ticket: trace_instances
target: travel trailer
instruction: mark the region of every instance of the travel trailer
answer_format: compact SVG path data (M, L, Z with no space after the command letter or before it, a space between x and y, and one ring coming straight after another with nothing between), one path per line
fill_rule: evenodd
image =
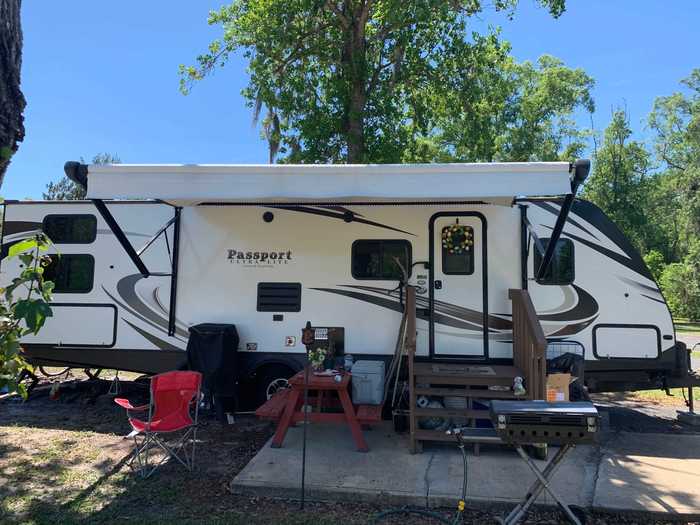
M587 161L582 162L400 165L102 165L65 164L67 176L87 188L87 201L5 201L2 237L2 282L6 282L20 271L21 260L6 258L8 247L42 229L52 240L56 254L46 273L55 282L53 315L39 334L23 339L28 356L38 364L108 368L153 373L177 368L184 362L189 327L201 323L235 324L239 335L238 362L248 396L263 400L272 387L303 367L305 347L300 343L300 330L308 320L340 350L357 358L392 359L403 308L400 282L406 279L417 289L417 357L426 360L505 363L512 359L512 320L508 289L528 289L548 342L548 356L575 354L585 361L585 381L590 391L618 391L689 385L694 382L685 345L676 342L671 314L660 290L638 252L596 205L574 197L590 169Z

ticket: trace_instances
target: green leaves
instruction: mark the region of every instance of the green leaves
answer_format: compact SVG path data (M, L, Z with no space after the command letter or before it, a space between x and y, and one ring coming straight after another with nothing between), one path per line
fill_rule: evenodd
M180 89L185 94L199 81L227 62L230 54L239 51L248 64L249 85L242 91L255 115L263 114L261 135L270 145L271 162L277 153L282 162L308 163L331 162L400 162L408 158L415 161L450 160L491 160L495 158L526 160L530 157L553 157L578 150L569 145L580 136L567 118L575 109L593 107L589 92L593 81L579 70L569 70L553 59L527 71L513 64L508 44L499 40L497 32L481 35L467 31L470 17L488 8L513 13L518 0L498 0L487 4L479 0L392 0L319 2L315 0L237 0L209 14L208 22L222 28L222 37L210 44L207 52L198 56L195 65L180 65ZM556 17L564 11L564 0L539 0ZM537 104L546 102L547 112L536 112ZM533 154L528 148L546 144Z
M19 242L11 246L8 251L8 257L14 257L24 252L34 249L38 247L38 243L36 238L30 238ZM29 259L32 259L31 255L28 255Z
M17 381L22 370L31 368L22 356L20 341L22 336L29 334L37 334L44 325L47 318L52 316L50 305L53 283L43 279L44 269L48 256L40 253L49 250L50 242L44 234L40 233L28 239L23 240L11 246L7 256L19 258L23 266L19 276L12 279L2 292L2 300L0 300L0 388L6 387L12 392L17 392L26 397L27 393L25 386Z
M14 313L17 319L24 321L29 332L34 334L38 333L39 329L44 325L46 318L52 316L52 312L50 306L42 299L24 299L19 301L15 304Z

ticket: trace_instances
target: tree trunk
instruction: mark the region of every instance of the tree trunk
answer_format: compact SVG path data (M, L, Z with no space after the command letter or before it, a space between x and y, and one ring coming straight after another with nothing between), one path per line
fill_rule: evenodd
M0 0L0 187L11 158L18 148L18 143L22 141L24 137L23 113L26 103L20 88L20 79L22 40L22 34L20 22L20 14L21 0Z
M367 98L367 78L365 28L367 20L369 6L360 4L353 14L350 26L346 29L345 46L343 57L345 77L348 84L349 98L346 113L346 121L347 163L365 163L364 115Z

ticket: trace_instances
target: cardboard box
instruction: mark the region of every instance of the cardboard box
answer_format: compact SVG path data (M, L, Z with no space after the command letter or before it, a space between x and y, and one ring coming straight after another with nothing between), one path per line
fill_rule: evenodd
M547 376L546 389L546 398L548 402L552 402L569 401L569 386L571 382L571 374L567 373L555 373Z

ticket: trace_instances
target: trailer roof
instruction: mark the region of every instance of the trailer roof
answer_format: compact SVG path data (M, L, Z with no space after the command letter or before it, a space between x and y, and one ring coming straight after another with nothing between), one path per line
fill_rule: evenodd
M91 199L157 199L181 206L220 203L360 202L402 202L459 201L470 200L509 204L517 197L560 195L571 193L570 164L565 162L534 162L530 163L486 163L350 165L139 165L132 164L90 165L87 169L87 197Z

